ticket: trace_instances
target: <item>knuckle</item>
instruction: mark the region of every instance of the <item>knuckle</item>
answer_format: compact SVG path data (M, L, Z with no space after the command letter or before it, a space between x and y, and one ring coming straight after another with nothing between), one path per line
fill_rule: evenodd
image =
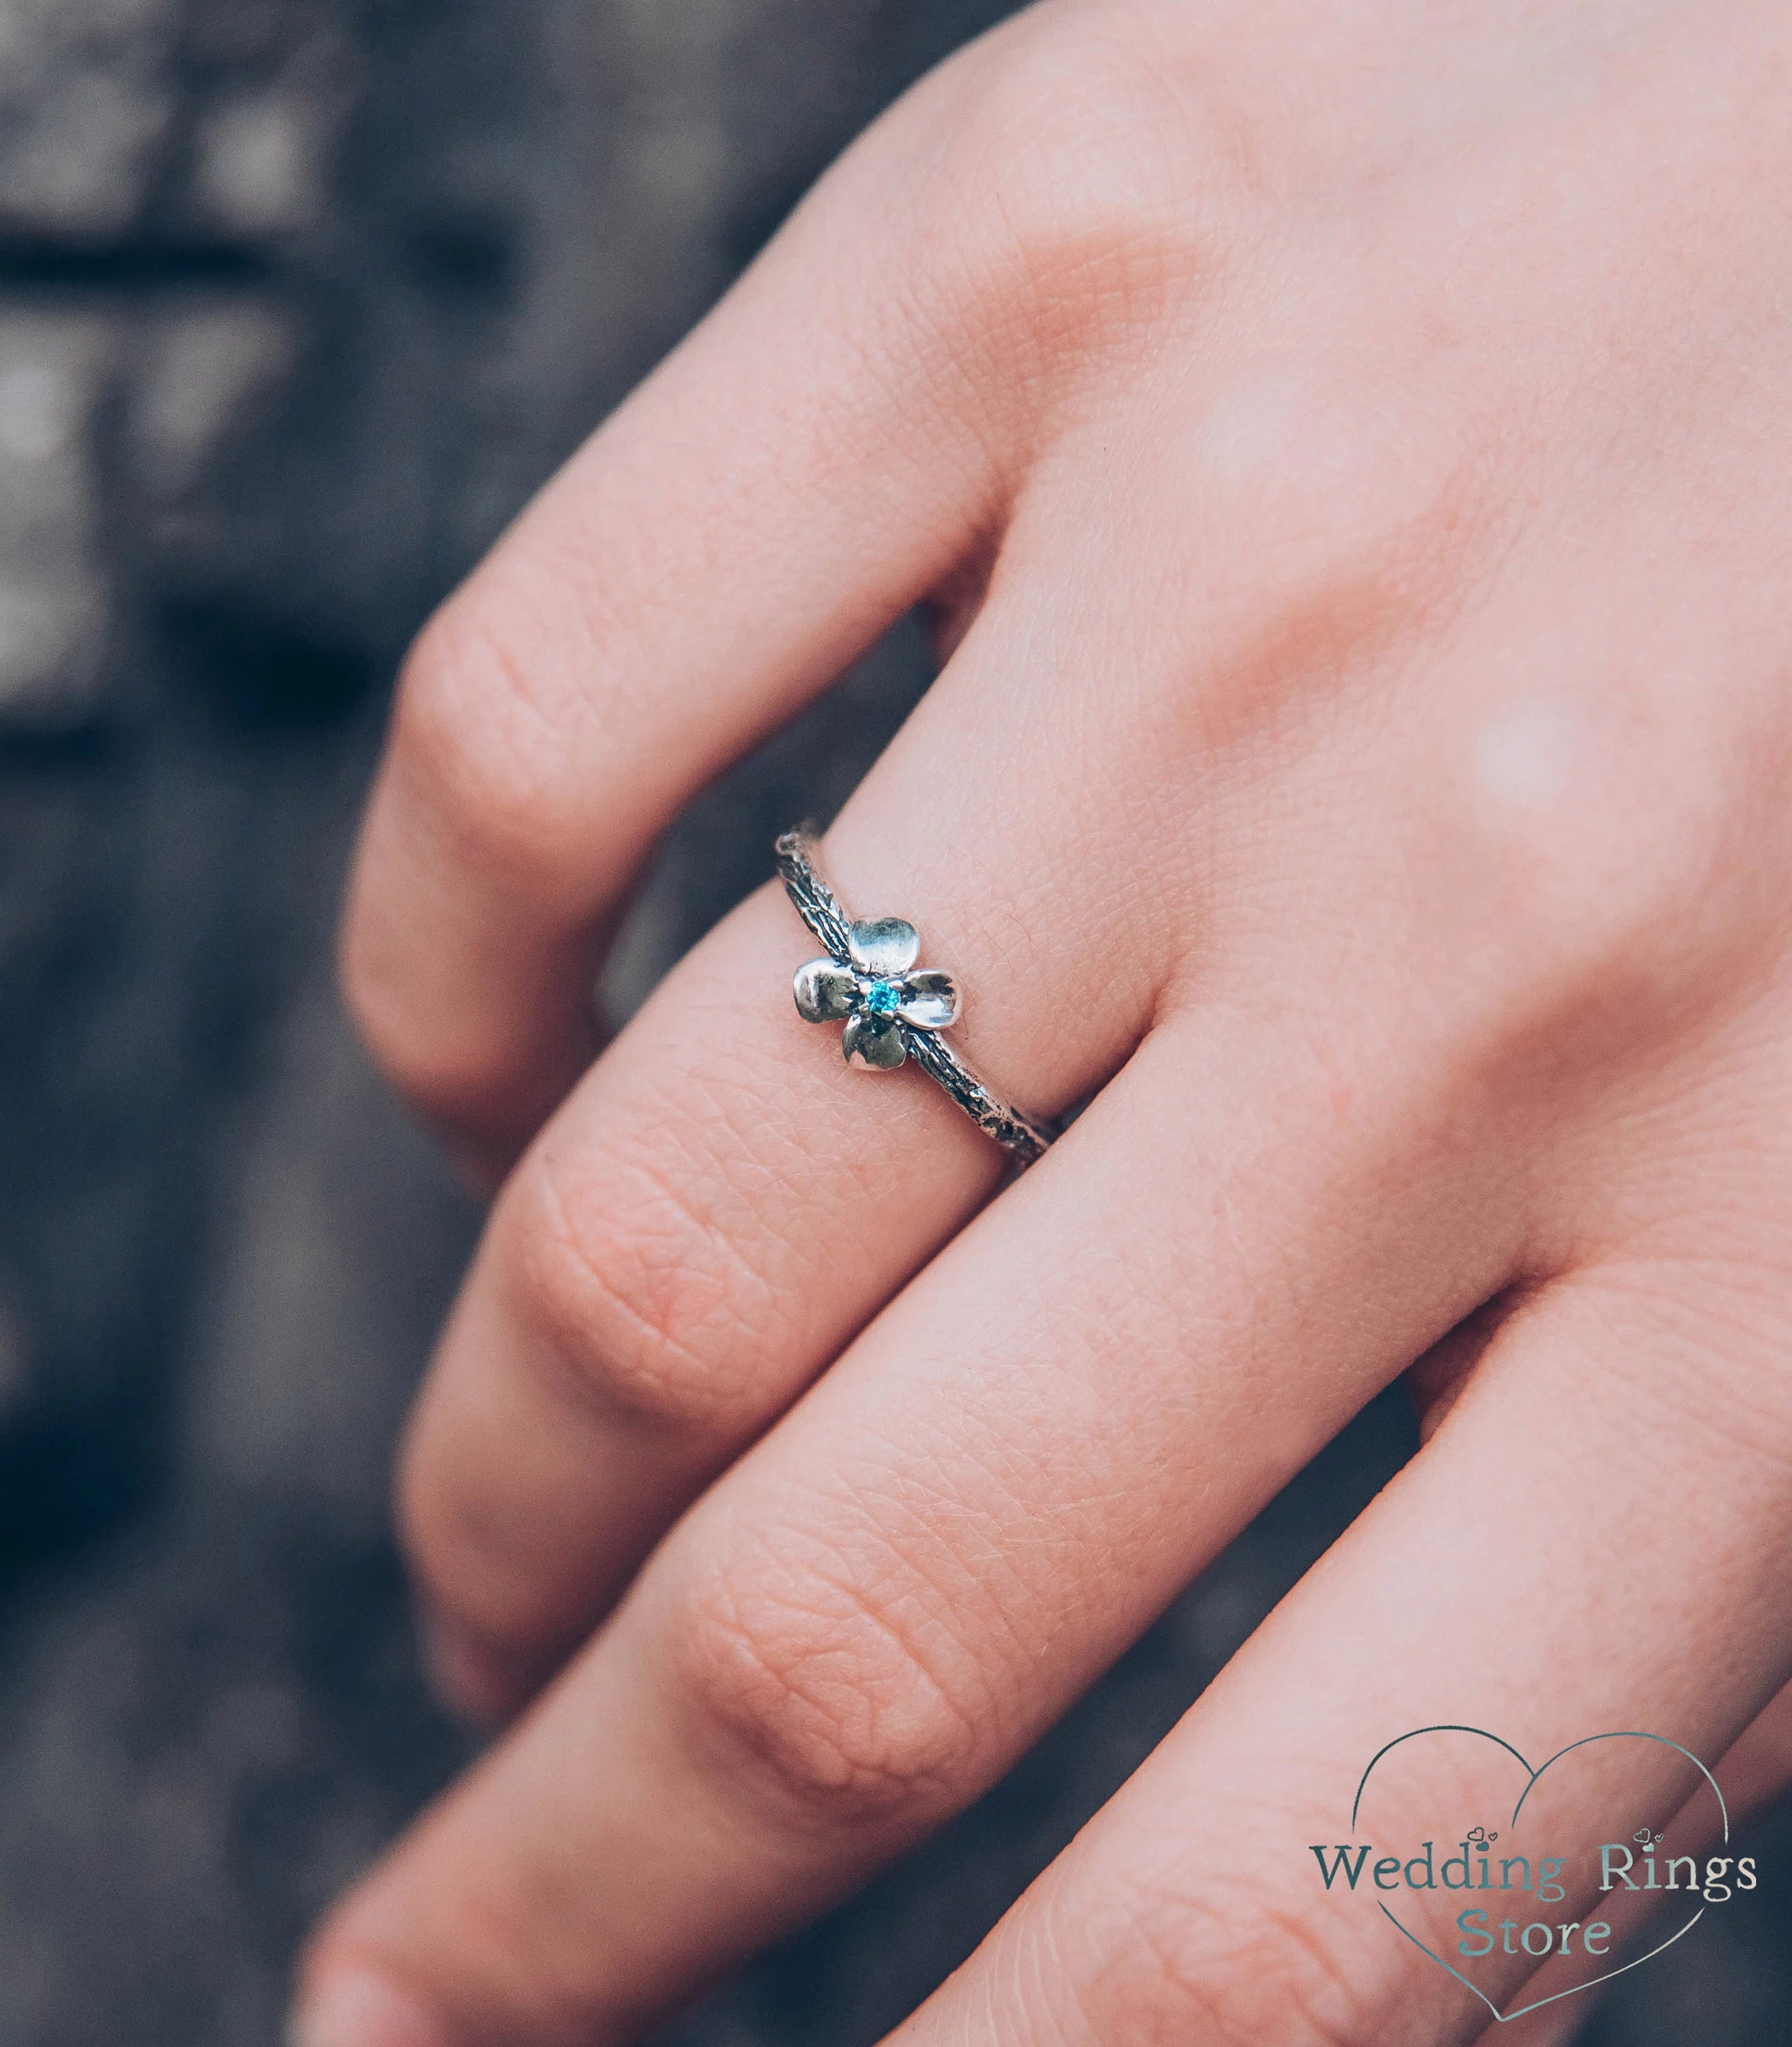
M679 1607L668 1659L674 1691L688 1718L692 1742L711 1769L788 1819L835 1829L873 1823L897 1830L942 1809L977 1761L976 1724L935 1674L916 1643L914 1628L888 1600L821 1577L802 1561L781 1563L762 1552L743 1554L712 1558Z
M1221 670L1260 698L1266 681L1310 689L1317 678L1352 674L1352 652L1402 643L1442 613L1461 586L1465 564L1486 542L1489 493L1485 455L1473 429L1388 386L1384 376L1302 356L1299 345L1274 343L1250 370L1221 380L1192 448L1171 436L1163 450L1164 486L1177 501L1188 502L1192 474L1208 498L1207 511L1233 539L1234 581L1230 600L1206 617Z
M419 1588L426 1595L432 1613L449 1620L495 1659L514 1662L540 1652L544 1639L554 1639L562 1619L532 1550L519 1542L515 1519L505 1503L487 1495L482 1469L452 1454L444 1457L414 1424L400 1455L395 1491L395 1517L398 1541Z
M385 958L385 950L366 911L353 904L341 934L337 977L346 1012L368 1055L393 1085L409 1100L428 1105L428 1089L440 1082L432 1061L424 1052L417 1029L416 1004L411 989Z
M1366 400L1334 389L1327 399L1311 390L1292 435L1308 451L1311 466L1293 477L1283 471L1257 478L1258 500L1240 521L1260 551L1264 571L1285 584L1295 612L1329 612L1371 629L1407 629L1430 614L1441 598L1456 588L1465 557L1480 538L1483 484L1479 451L1450 424L1428 419L1422 411L1377 391Z
M372 1064L406 1101L435 1123L468 1138L484 1137L494 1078L503 1074L502 1062L472 1027L432 1004L406 948L390 943L385 927L358 904L352 904L339 942L338 973L344 1010Z
M392 1087L420 1112L452 1132L476 1140L486 1136L493 1082L505 1070L496 1051L465 1030L454 1028L421 1000L416 989L366 958L351 937L344 941L340 973L344 1008L369 1058Z
M670 1434L703 1441L733 1439L761 1412L768 1392L752 1362L776 1350L780 1323L776 1298L725 1227L708 1215L702 1194L686 1191L679 1147L661 1128L655 1157L619 1140L605 1152L602 1178L594 1184L560 1150L544 1147L524 1167L506 1199L505 1227L512 1267L532 1321L546 1331L553 1358L606 1412Z
M1435 836L1449 850L1426 899L1447 951L1462 967L1455 977L1469 1024L1461 1042L1477 1067L1544 1057L1567 1072L1626 1059L1748 991L1759 972L1762 921L1745 899L1747 865L1735 857L1740 834L1752 831L1767 799L1690 732L1665 747L1652 735L1651 755L1589 696L1577 691L1502 697L1471 714L1462 751L1469 764L1467 787L1451 776L1461 795Z
M1233 184L1210 125L1193 118L1164 69L1097 9L1061 7L1014 21L970 55L936 142L927 215L930 242L943 226L985 329L1000 334L1011 374L1012 344L1020 335L1072 354L1126 329L1207 266L1217 215Z
M532 608L486 593L477 582L449 601L427 625L407 658L397 699L391 751L394 772L421 791L430 815L483 871L499 879L521 875L533 881L562 866L567 848L577 842L578 800L564 723L540 694L550 667L549 650L532 622Z

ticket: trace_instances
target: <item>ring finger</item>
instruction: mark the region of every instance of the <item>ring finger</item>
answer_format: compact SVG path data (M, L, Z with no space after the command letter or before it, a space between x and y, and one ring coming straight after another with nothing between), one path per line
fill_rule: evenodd
M739 909L679 968L553 1120L502 1194L416 1416L402 1469L403 1519L430 1609L438 1673L466 1706L496 1716L516 1705L586 1632L690 1497L774 1418L986 1196L1002 1171L1002 1154L920 1075L847 1073L838 1031L809 1031L791 1009L789 972L815 948L779 890L769 888ZM842 900L856 912L903 911L923 933L923 966L981 967L960 1038L994 1083L1028 1109L1048 1116L1108 1077L1139 1035L1173 957L1170 892L1116 910L1101 878L1124 866L1126 848L1097 834L1067 843L1046 821L1085 811L1050 785L1087 768L1085 749L1030 734L1024 801L1001 799L1016 745L1012 690L988 671L1015 640L998 595L940 683L842 817L829 849ZM1054 679L1035 670L1033 690L1049 698Z

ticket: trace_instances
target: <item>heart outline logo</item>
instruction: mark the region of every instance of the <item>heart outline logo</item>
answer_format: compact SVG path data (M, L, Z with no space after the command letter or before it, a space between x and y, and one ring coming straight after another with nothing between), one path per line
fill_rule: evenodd
M1713 1774L1701 1759L1669 1738L1636 1730L1621 1730L1585 1737L1563 1747L1535 1769L1513 1745L1482 1728L1448 1723L1412 1730L1384 1745L1365 1766L1351 1810L1351 1832L1355 1835L1363 1797L1375 1768L1393 1749L1422 1736L1441 1733L1472 1734L1489 1741L1508 1752L1527 1773L1527 1781L1512 1811L1508 1827L1515 1827L1527 1801L1538 1781L1556 1763L1578 1750L1606 1740L1644 1739L1673 1750L1695 1766L1717 1798L1722 1824L1722 1844L1728 1846L1731 1827L1726 1802ZM1705 1914L1704 1903L1677 1931L1644 1954L1593 1978L1507 2012L1501 2011L1484 1991L1418 1937L1382 1902L1377 1906L1391 1924L1426 1957L1472 1992L1486 2007L1496 2023L1504 2023L1610 1981L1661 1954L1688 1933Z

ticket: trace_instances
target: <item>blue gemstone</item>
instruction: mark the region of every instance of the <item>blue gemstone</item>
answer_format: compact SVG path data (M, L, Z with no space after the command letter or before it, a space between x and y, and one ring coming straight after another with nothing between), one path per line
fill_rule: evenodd
M865 1000L866 1012L873 1017L885 1018L895 1016L899 1009L901 996L896 985L888 980L879 980L873 982L866 992Z

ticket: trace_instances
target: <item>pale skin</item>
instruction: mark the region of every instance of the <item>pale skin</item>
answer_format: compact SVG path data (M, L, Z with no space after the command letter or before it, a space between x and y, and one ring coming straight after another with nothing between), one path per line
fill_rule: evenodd
M1792 1672L1792 27L1782 1L1050 0L928 79L847 154L723 305L573 460L426 633L408 666L356 873L343 944L348 996L376 1056L500 1192L404 1451L401 1511L445 1690L509 1731L326 1922L301 1976L304 2047L610 2047L844 1893L987 1787L1368 1398L1419 1362L1426 1445L968 1963L895 2037L905 2047L1126 2047L1159 2041L1391 2047L1474 2038L1488 2014L1403 1942L1364 1942L1342 1911L1291 1913L1287 1857L1329 1839L1365 1757L1400 1729L1473 1715L1543 1754L1601 1727L1652 1728L1725 1767L1745 1803L1780 1787L1792 1748L1770 1706ZM788 992L812 944L775 887L743 904L594 1059L586 991L629 881L678 807L916 602L945 608L943 673L827 836L832 878L856 913L904 915L968 991L959 1044L1000 1089L1044 1115L1093 1097L1062 1143L1022 1178L921 1075L851 1074ZM1570 2004L1500 2030L1539 2047L1584 2014Z

